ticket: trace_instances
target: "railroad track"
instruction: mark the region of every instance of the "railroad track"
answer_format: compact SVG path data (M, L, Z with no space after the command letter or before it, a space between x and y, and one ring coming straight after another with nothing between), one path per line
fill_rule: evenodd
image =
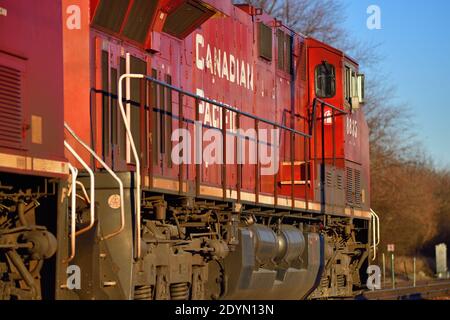
M450 296L450 281L447 280L443 281L436 281L419 284L415 287L411 286L400 287L393 289L386 289L371 291L366 291L358 297L359 299L374 300L424 300Z

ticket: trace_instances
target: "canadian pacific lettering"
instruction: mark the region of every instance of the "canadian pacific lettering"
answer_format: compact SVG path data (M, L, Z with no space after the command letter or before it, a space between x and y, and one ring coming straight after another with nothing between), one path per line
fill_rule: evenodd
M195 38L196 40L195 48L196 56L196 65L199 70L205 70L209 71L211 75L224 79L239 86L252 90L254 87L253 83L254 75L254 70L252 65L242 59L240 59L231 53L227 53L226 51L216 47L211 46L210 44L205 42L203 35L197 33Z

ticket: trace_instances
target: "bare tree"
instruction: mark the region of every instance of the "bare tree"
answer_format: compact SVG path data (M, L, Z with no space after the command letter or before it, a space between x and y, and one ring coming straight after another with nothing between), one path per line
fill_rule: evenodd
M399 254L414 254L425 245L433 246L436 239L448 240L450 225L450 172L436 171L413 130L413 118L406 104L400 102L396 94L396 88L382 70L383 57L377 53L379 44L372 44L355 38L342 26L346 18L344 2L337 0L248 0L246 2L262 9L276 18L292 29L305 35L310 36L339 48L359 61L361 69L366 72L366 103L364 107L370 130L371 184L371 205L381 214L383 247L386 243L395 243Z
M306 0L248 0L246 2L262 9L269 14L282 21L291 28L307 36L313 36L318 39L332 44L337 43L345 37L345 31L340 24L344 7L341 2L333 0L318 0L314 1Z

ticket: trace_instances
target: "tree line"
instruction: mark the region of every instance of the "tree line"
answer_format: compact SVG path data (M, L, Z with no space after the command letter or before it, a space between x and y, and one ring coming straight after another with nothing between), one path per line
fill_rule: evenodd
M379 44L366 42L354 38L344 26L345 18L345 6L341 0L250 0L246 2L264 10L294 30L307 36L311 36L339 48L357 59L366 75L366 102L364 108L370 131L371 187L371 206L379 214L381 222L381 251L385 250L387 243L395 243L397 254L408 256L423 256L434 257L434 245L442 242L449 243L450 233L450 171L436 166L421 143L420 133L413 131L415 118L408 112L408 105L400 103L396 96L396 88L387 81L388 77L382 72L383 58L379 53Z

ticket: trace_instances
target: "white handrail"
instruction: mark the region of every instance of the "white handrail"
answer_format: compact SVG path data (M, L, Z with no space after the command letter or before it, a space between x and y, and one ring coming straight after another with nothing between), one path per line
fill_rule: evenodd
M374 261L376 258L376 219L374 215L372 213L372 229L373 235L372 233L373 249L373 256L372 260Z
M378 215L372 208L371 210L373 215L374 215L376 219L377 229L376 227L377 238L376 236L377 241L376 241L375 245L378 246L380 242L380 222L379 222L380 220Z
M88 195L85 187L84 184L79 181L76 181L76 184L81 188L86 201L90 204L91 203L90 199Z
M101 158L97 153L93 150L83 141L76 134L70 127L66 122L64 125L67 130L74 138L78 142L88 151L106 170L117 182L119 186L120 200L120 214L121 220L119 229L107 235L102 237L101 240L106 240L115 236L119 234L124 230L125 224L125 220L124 197L124 189L123 184L121 180L114 172Z
M71 253L69 257L67 259L63 260L63 263L67 263L71 261L72 261L75 256L76 237L75 232L76 234L76 181L78 173L78 170L69 163L68 165L71 172L71 230L70 237L71 249Z
M380 220L378 214L377 214L374 212L377 219L377 240L376 245L378 246L380 243Z
M86 163L70 145L67 141L64 141L64 145L69 151L85 169L89 174L90 178L90 222L88 226L76 232L77 236L82 234L88 231L92 228L94 224L95 214L95 177L93 172L89 166ZM76 193L74 190L71 192Z
M376 258L376 249L380 242L380 228L379 217L372 208L370 210L372 218L373 228L372 227L373 245L373 249L374 253L372 261L373 259L373 262Z
M118 89L118 95L119 107L122 118L130 144L132 149L136 164L136 194L135 198L136 216L135 221L136 219L136 245L136 254L135 256L138 260L141 256L141 237L140 233L141 225L141 207L140 209L141 201L141 189L140 162L139 157L131 131L127 116L123 104L123 100L122 83L124 79L144 79L145 76L141 74L124 74L119 78Z

